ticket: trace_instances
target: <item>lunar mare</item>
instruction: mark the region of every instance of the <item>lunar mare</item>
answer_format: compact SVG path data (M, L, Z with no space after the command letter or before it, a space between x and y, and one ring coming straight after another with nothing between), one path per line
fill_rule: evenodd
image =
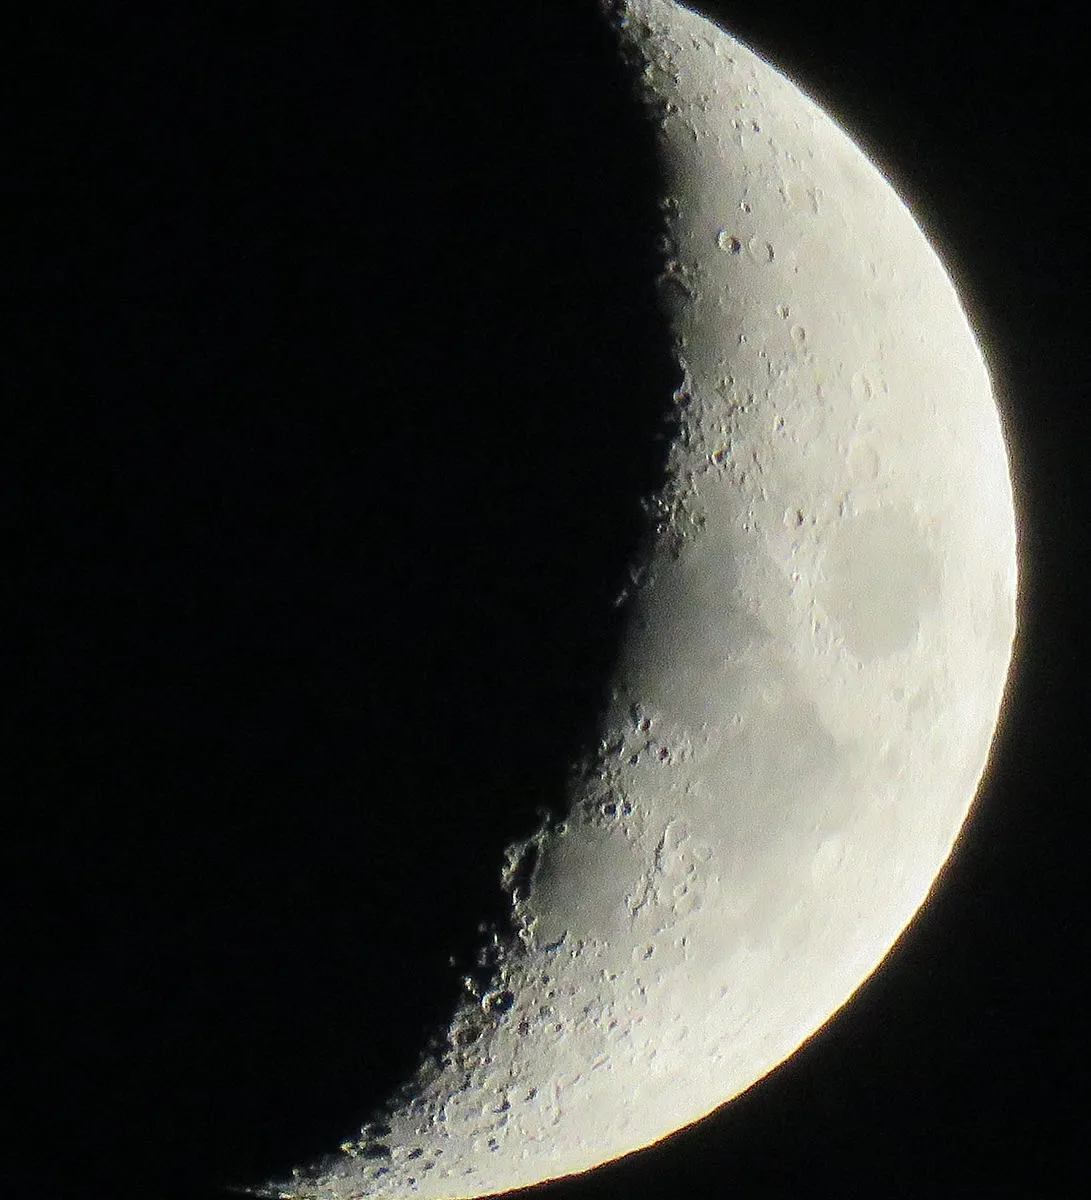
M506 871L517 934L502 950L493 988L457 1011L441 1061L428 1064L342 1154L262 1194L328 1200L416 1196L444 1200L501 1192L587 1169L645 1146L702 1117L762 1078L830 1018L874 970L925 899L970 808L986 764L1004 691L1015 628L1016 542L1008 462L985 364L950 278L900 198L845 134L789 80L722 31L668 0L629 0L618 23L623 39L638 53L671 184L664 208L670 252L663 278L679 359L678 428L639 579L628 598L629 628L596 756L573 776L568 818L512 850Z

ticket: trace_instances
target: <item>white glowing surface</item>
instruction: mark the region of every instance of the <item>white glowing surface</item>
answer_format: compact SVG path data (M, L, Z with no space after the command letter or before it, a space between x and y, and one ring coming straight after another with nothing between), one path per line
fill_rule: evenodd
M498 986L514 997L508 1010L467 1002L452 1029L482 1028L442 1069L421 1077L387 1119L389 1158L366 1158L355 1148L280 1194L324 1200L414 1196L443 1200L499 1192L586 1169L651 1143L713 1110L765 1075L829 1018L873 971L925 898L966 816L986 764L1005 684L1015 626L1016 544L1009 471L996 408L981 354L948 276L901 200L845 134L785 77L705 20L665 0L631 0L628 33L644 54L670 173L677 331L688 402L646 576L632 601L631 634L592 782L575 788L567 831L546 837L531 896L518 906L526 952L509 956Z

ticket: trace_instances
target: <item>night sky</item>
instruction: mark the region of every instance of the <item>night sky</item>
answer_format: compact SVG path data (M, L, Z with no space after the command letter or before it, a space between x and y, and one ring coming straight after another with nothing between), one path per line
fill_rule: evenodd
M515 0L373 6L273 2L51 16L43 6L14 19L13 157L5 170L5 460L7 703L4 793L7 797L10 1101L34 1129L0 1179L42 1200L224 1200L223 1184L259 1181L336 1146L413 1066L427 1032L447 1017L485 922L502 918L502 850L556 808L569 762L590 738L622 630L615 605L642 528L641 500L661 478L676 373L656 295L660 181L652 140L595 3ZM1021 627L1008 703L986 787L927 909L855 1000L786 1065L706 1123L601 1172L538 1189L541 1198L1075 1195L1085 1046L1087 711L1087 386L1086 105L1074 27L1034 6L829 6L795 3L699 5L803 85L884 168L947 262L986 353L1013 458L1022 555Z

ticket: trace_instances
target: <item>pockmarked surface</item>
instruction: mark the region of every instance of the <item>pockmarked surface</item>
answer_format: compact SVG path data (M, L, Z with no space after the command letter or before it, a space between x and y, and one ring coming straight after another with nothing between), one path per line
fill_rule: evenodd
M666 488L651 505L647 548L628 597L629 633L596 753L573 772L568 818L511 849L504 877L512 898L513 937L498 945L494 988L466 999L452 1020L446 1046L339 1155L256 1194L325 1200L416 1196L444 1200L497 1193L588 1169L652 1143L711 1112L764 1076L829 1019L874 970L924 901L962 826L985 770L1005 686L1015 628L1016 538L1008 460L986 367L952 282L903 202L836 124L787 78L709 22L667 0L628 0L616 18L620 36L635 59L666 163L664 295L678 349L678 426Z

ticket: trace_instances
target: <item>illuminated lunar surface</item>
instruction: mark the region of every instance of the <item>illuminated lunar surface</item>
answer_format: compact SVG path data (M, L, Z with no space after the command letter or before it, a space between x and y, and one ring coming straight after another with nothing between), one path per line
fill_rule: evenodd
M663 282L680 361L679 429L628 605L629 628L596 756L573 775L567 820L512 848L505 871L517 934L503 946L492 992L467 999L453 1018L446 1054L408 1083L354 1145L261 1194L327 1200L416 1196L444 1200L506 1191L591 1168L654 1142L713 1111L772 1070L837 1011L877 966L925 899L978 791L1000 710L1015 631L1016 538L1006 449L983 358L948 275L901 199L834 122L784 76L710 23L666 0L630 0L618 28L642 62L645 99L658 126L670 190L663 206L670 249Z

